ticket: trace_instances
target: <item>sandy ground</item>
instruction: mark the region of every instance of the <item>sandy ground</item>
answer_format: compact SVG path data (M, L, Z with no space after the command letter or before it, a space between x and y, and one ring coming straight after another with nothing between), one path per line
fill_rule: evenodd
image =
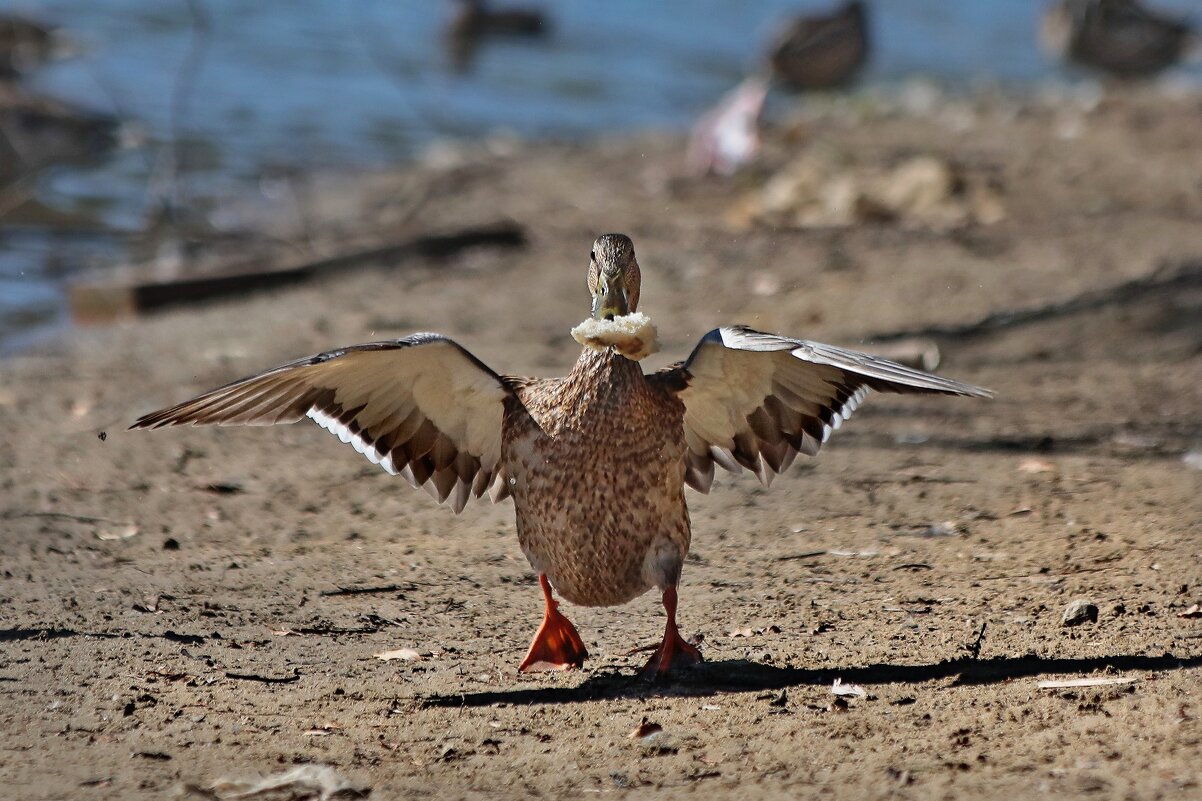
M1022 106L994 99L910 112L843 106L783 124L770 134L764 167L727 183L675 178L682 141L658 135L578 146L515 146L361 180L353 193L329 197L322 213L356 219L328 231L445 229L506 214L530 228L524 251L475 251L441 264L383 265L299 288L165 314L115 328L77 330L0 366L0 797L18 799L227 797L222 780L276 775L302 767L379 799L624 797L791 798L1199 798L1202 783L1202 618L1189 612L1202 593L1202 451L1202 99L1153 96ZM539 591L514 539L511 504L475 503L457 517L313 427L124 432L137 415L284 360L341 345L429 329L448 333L501 372L551 374L566 370L579 351L566 332L588 312L583 275L592 238L607 229L631 234L644 269L643 307L658 323L666 361L681 357L708 328L730 321L854 346L870 335L941 326L942 373L995 388L996 401L874 396L825 449L764 489L751 477L722 477L710 496L691 495L695 541L682 586L682 627L704 636L705 667L653 687L633 675L663 623L653 594L619 609L568 609L595 658L580 672L519 676L515 669L542 612ZM939 227L897 222L803 229L747 227L745 208L767 176L801 151L881 166L930 153L992 187L1005 212L1000 222ZM1097 605L1098 621L1063 627L1062 611L1077 598ZM1040 681L1085 677L1127 680L1104 686L1044 690ZM1050 306L1048 313L972 327L993 312ZM865 691L839 704L830 689L837 678ZM383 661L375 653L414 648L420 659ZM630 738L643 720L663 731ZM270 797L306 797L295 784Z

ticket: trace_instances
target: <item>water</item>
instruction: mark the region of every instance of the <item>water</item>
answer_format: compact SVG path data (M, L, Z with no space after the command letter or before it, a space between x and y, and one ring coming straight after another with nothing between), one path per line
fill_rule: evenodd
M137 232L151 203L165 191L160 176L175 135L187 138L181 186L192 201L254 193L261 177L279 170L364 168L400 162L437 137L471 137L501 131L527 136L575 137L646 128L682 129L753 66L776 21L797 9L821 5L800 0L763 0L755 4L726 0L542 0L552 14L553 32L546 41L493 41L480 50L472 73L453 74L438 35L449 8L433 0L196 0L209 22L209 34L197 40L193 17L185 0L45 0L11 7L63 25L81 50L76 57L50 65L33 76L32 88L136 120L143 144L121 151L104 166L90 170L62 169L43 175L38 196L60 210L85 212L115 231ZM1035 37L1038 0L886 0L872 5L874 52L864 82L889 84L918 74L955 87L984 81L1022 87L1061 73L1038 52ZM61 316L61 281L79 268L119 258L122 241L107 235L21 233L0 228L0 341ZM177 91L188 58L197 60L190 92ZM1160 0L1159 7L1196 13L1196 0Z

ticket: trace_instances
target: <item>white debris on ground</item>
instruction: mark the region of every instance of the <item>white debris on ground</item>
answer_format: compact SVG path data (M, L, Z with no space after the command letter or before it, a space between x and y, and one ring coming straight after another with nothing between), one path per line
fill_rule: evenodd
M397 659L408 661L420 660L422 657L418 651L408 648L401 648L375 653L373 656L377 659L384 661L389 661Z
M844 227L867 223L892 223L907 227L943 231L969 224L991 225L1007 217L1001 191L986 174L968 170L933 155L916 155L895 164L865 164L827 148L811 147L780 167L760 188L737 203L729 215L731 223L745 227L760 225Z
M768 89L768 82L762 77L754 76L746 79L727 94L698 120L691 133L686 158L690 171L698 175L714 174L731 175L754 158L760 147L759 123Z
M841 696L863 697L867 695L866 691L863 687L853 684L844 684L840 678L836 678L831 688L831 693L837 696Z
M1058 689L1083 688L1134 683L1135 679L1123 677L1097 677L1095 678L1084 678L1065 680L1045 680L1038 683L1038 689Z
M334 771L330 766L309 764L298 766L273 776L242 779L221 779L207 787L191 786L187 788L190 794L225 801L338 801L369 797L371 787L354 784Z

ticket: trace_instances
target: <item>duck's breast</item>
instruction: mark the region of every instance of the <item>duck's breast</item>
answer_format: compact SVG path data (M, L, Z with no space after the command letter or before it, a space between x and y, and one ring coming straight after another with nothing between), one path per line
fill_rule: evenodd
M683 491L684 461L683 406L673 397L653 391L639 375L633 386L592 386L584 393L554 381L532 386L524 394L525 408L512 408L506 417L503 458L515 504L519 541L534 570L547 575L556 589L568 600L581 605L611 605L623 603L657 585L675 584L689 543L689 526Z

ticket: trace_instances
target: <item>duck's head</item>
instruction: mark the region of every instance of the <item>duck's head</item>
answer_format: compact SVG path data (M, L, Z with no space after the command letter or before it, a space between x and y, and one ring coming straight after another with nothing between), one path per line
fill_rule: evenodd
M623 234L610 233L598 237L592 248L587 280L592 299L592 317L598 320L609 320L627 315L637 310L640 291L641 275L631 239Z
M596 240L591 251L587 282L592 298L591 317L572 329L572 336L588 349L605 352L614 351L635 362L658 350L655 327L645 315L637 311L640 293L641 275L631 239L623 234L604 234Z

